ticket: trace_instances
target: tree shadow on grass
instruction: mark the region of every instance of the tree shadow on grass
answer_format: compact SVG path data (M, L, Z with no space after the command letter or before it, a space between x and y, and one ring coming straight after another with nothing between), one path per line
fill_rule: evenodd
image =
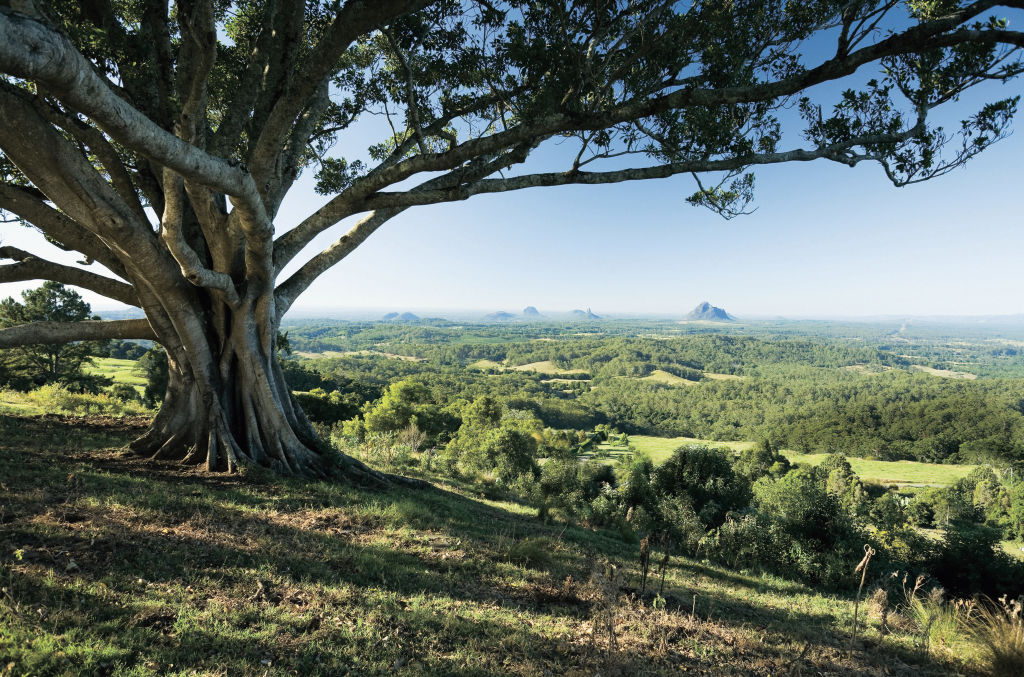
M814 643L816 664L875 671L868 661L836 663L833 633L808 631L835 623L831 616L766 608L723 593L707 596L713 621L686 619L686 604L661 621L649 605L614 601L614 614L635 619L618 650L587 644L607 605L586 581L599 558L630 562L635 548L607 536L576 528L559 529L440 489L369 491L329 482L261 481L191 473L176 466L153 466L123 454L46 445L35 450L23 445L0 458L0 474L7 488L0 528L0 577L8 590L3 612L13 637L41 643L34 654L42 674L68 672L61 660L88 667L87 672L200 670L230 673L379 674L400 671L446 674L538 674L576 669L626 674L674 674L682 668L707 669L709 660L728 660L715 674L772 674L793 660L779 646ZM782 637L773 645L747 642L741 651L728 643L753 624ZM751 587L749 579L683 562L683 574L717 576L724 584ZM519 565L512 545L536 538L538 546ZM660 622L678 625L662 646L651 629ZM49 438L74 434L74 424L45 426ZM760 586L764 593L786 593L785 583Z

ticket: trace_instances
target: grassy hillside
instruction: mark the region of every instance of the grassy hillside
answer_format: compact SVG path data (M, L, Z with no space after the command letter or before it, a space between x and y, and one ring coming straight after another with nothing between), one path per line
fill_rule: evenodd
M1 418L0 423L0 666L9 674L269 674L639 675L644 674L960 674L971 671L975 653L950 635L925 654L913 630L903 628L883 639L873 619L852 654L847 651L853 603L785 580L672 558L661 603L637 593L636 546L610 534L538 522L525 506L481 500L454 487L376 491L336 483L281 480L260 475L210 476L167 464L150 464L117 449L144 428L145 419Z
M147 383L145 375L137 367L138 361L134 360L102 357L94 357L91 364L86 364L83 370L87 373L96 374L113 379L114 383L124 383L134 386L139 393L143 394Z

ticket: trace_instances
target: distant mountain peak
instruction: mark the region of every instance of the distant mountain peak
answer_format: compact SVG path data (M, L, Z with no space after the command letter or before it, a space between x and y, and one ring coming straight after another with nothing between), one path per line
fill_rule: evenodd
M723 308L715 307L706 301L697 305L684 319L690 321L732 321L735 319L727 313Z
M532 306L528 306L522 310L522 315L528 317L539 317L540 314L536 307Z
M382 321L395 322L411 322L418 321L420 318L416 315L410 312L404 312L400 314L396 312L389 312L381 318Z
M593 313L590 307L587 307L586 311L578 309L574 309L571 313L574 317L591 320L599 320L602 318L600 316Z

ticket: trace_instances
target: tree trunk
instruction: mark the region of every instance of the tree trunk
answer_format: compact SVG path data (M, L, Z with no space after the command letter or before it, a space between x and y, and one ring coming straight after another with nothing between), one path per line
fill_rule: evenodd
M264 467L284 475L341 477L384 486L394 479L334 450L322 441L291 395L275 353L277 325L267 304L250 303L233 312L226 305L212 302L209 309L180 311L167 322L151 321L168 355L168 385L164 401L148 432L129 446L134 451L154 459L177 460L190 465L204 464L209 471L236 472L247 466ZM175 335L164 337L159 327L170 324Z

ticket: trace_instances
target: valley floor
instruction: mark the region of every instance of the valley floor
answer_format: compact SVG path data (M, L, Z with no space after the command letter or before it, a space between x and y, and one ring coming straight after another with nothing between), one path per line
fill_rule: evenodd
M5 416L0 425L0 675L118 674L283 675L287 674L606 675L712 674L717 675L936 675L973 673L971 651L933 641L930 654L920 650L912 633L881 637L874 619L849 652L853 602L777 578L729 570L674 556L661 599L639 594L637 548L614 535L539 522L528 507L482 499L454 487L376 491L334 483L282 480L257 475L213 476L129 457L120 448L145 427L145 419L85 419ZM647 590L661 586L655 575Z

